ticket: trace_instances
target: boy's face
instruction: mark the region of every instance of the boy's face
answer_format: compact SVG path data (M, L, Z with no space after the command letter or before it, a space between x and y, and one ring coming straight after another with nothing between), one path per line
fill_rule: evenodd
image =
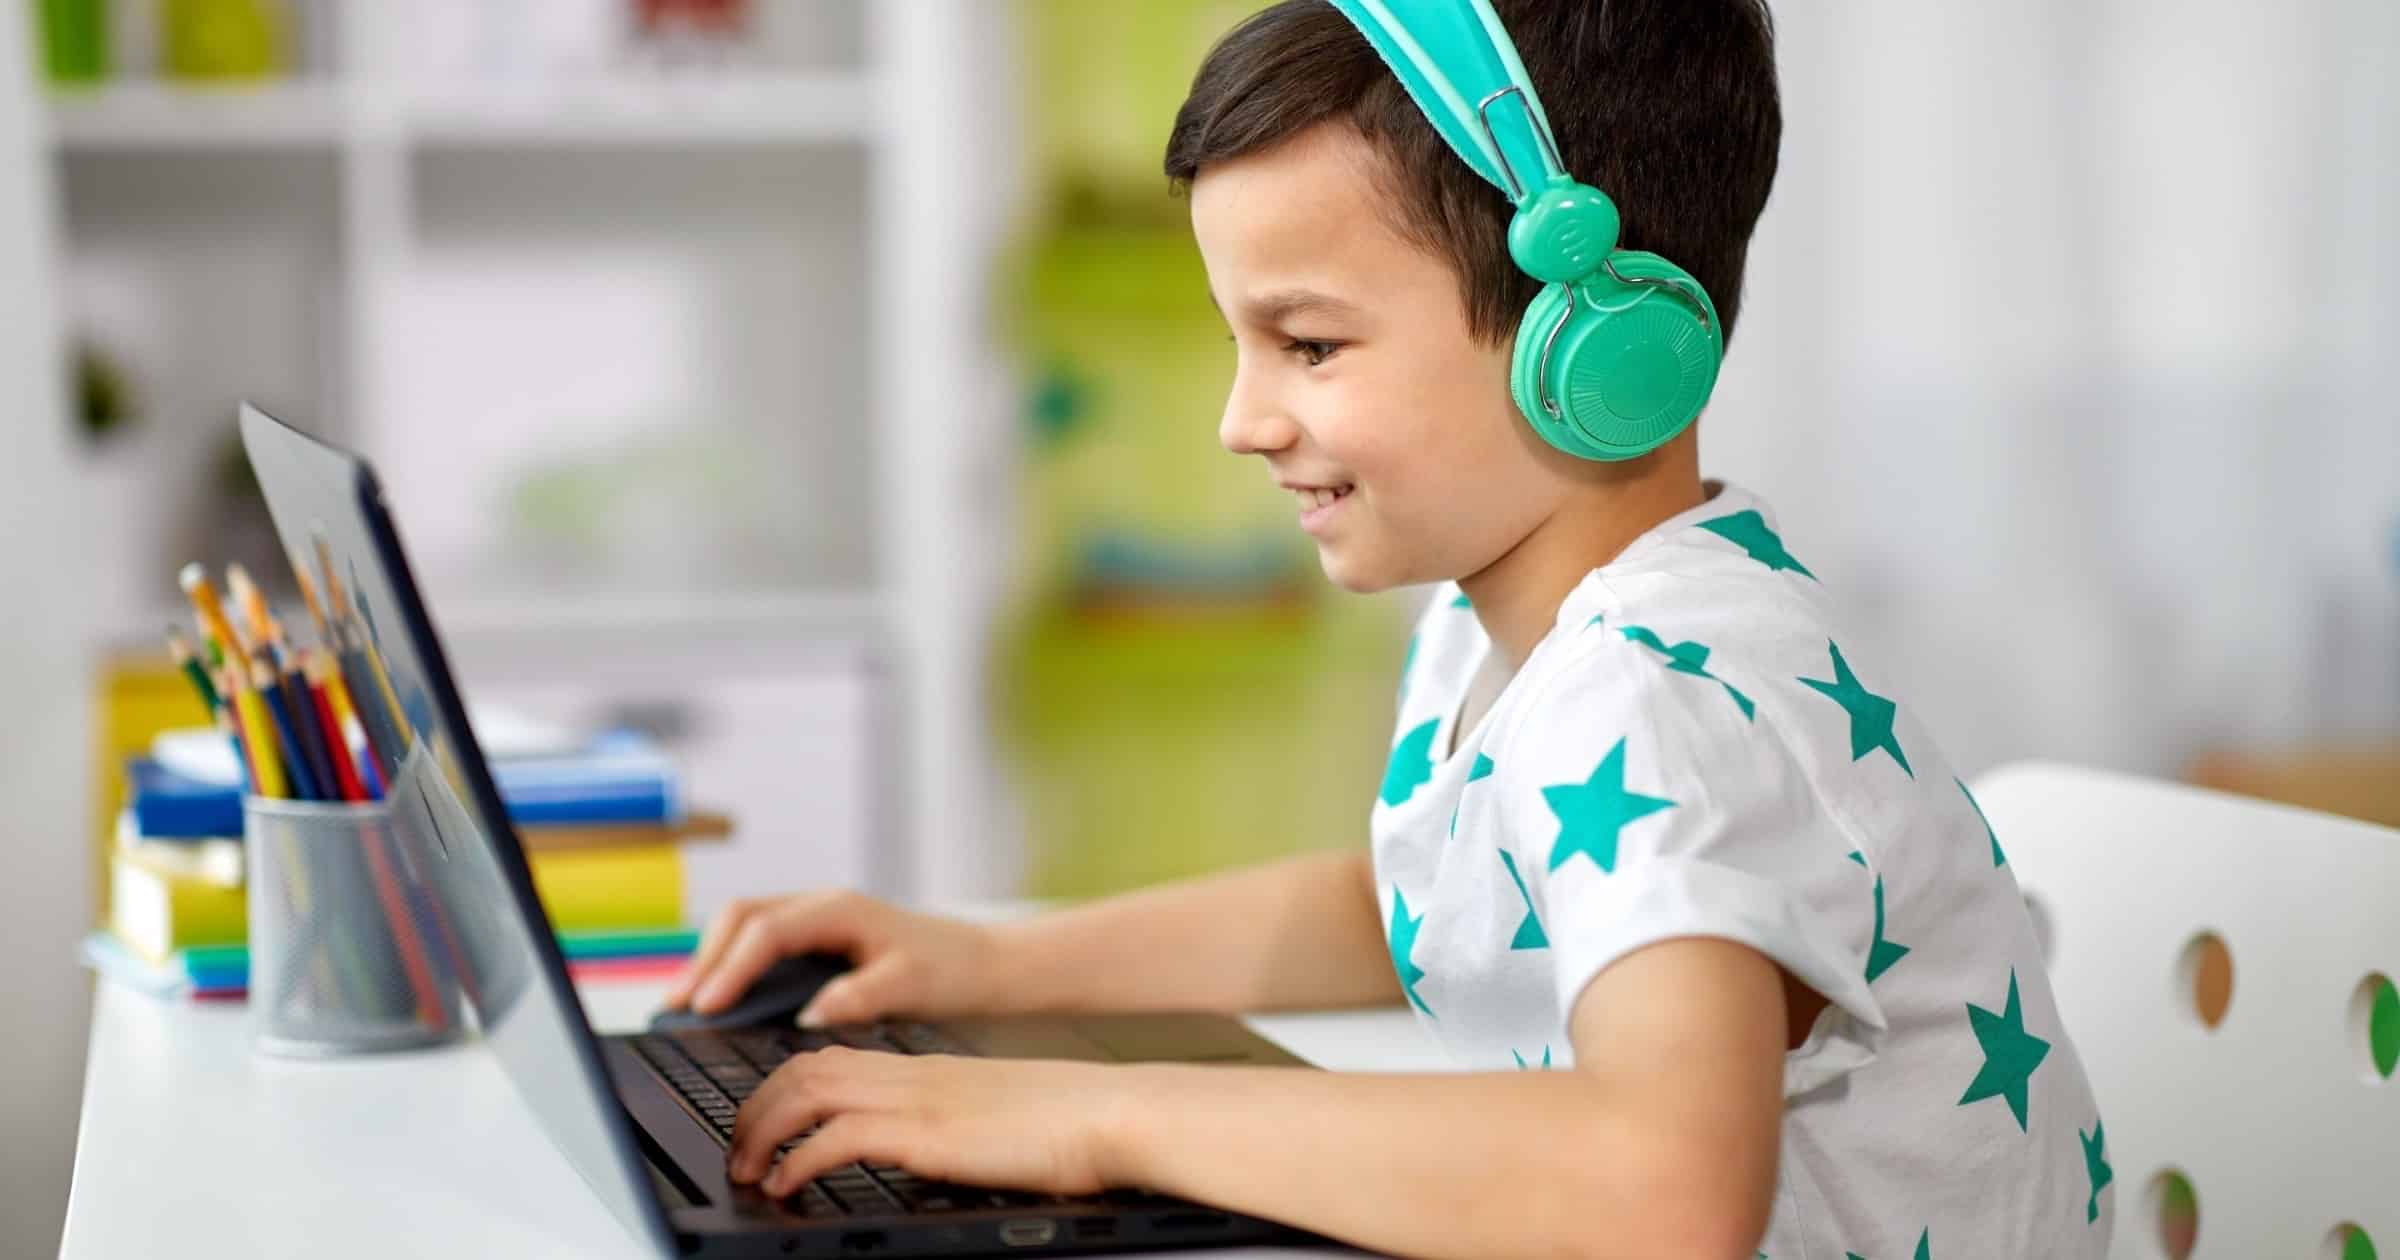
M1517 416L1507 388L1508 346L1482 346L1470 336L1456 276L1445 263L1395 234L1373 208L1388 195L1372 177L1373 151L1346 125L1324 123L1273 149L1205 168L1191 186L1191 217L1213 296L1234 334L1235 372L1219 431L1228 451L1263 456L1275 481L1291 492L1329 580L1354 593L1473 575L1503 555L1557 509L1565 484L1549 466L1555 456Z

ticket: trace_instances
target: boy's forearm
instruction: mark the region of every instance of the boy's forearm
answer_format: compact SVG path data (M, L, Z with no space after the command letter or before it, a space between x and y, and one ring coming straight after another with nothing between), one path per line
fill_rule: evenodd
M1645 1111L1641 1100L1611 1100L1596 1082L1571 1070L1421 1075L1141 1063L1124 1067L1106 1173L1112 1183L1136 1185L1292 1224L1332 1238L1393 1255L1484 1260L1678 1256L1687 1260L1748 1259L1764 1227L1756 1201L1773 1182L1774 1168L1727 1168L1718 1117Z
M1362 850L1312 854L1127 893L995 928L995 999L1005 1010L1198 1010L1239 1011L1354 1006L1402 1000L1383 946L1367 854Z

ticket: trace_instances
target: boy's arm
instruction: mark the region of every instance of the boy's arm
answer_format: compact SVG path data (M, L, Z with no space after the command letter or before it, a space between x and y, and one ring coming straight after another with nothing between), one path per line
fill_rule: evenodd
M1363 845L1352 850L1311 854L1131 892L995 928L995 1000L1008 1011L1212 1009L1229 1012L1397 1003L1403 998L1383 943L1381 921L1374 898L1370 856Z
M1653 945L1613 963L1583 991L1570 1023L1577 1061L1574 1070L1438 1075L1358 1074L1164 1064L1128 1066L1107 1177L1273 1218L1378 1251L1422 1257L1683 1257L1692 1260L1749 1260L1769 1221L1778 1157L1787 988L1780 968L1744 945L1693 937Z

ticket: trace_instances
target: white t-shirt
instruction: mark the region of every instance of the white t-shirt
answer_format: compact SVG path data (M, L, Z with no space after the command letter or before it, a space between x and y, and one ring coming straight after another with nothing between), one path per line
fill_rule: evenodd
M1732 939L1758 950L1830 1002L1803 1045L1786 1055L1779 1187L1762 1254L1772 1260L1946 1260L1950 1257L2103 1257L2113 1223L2113 1182L2093 1093L2054 1003L2034 929L1999 841L1912 711L1883 692L1873 662L1846 654L1825 589L1783 546L1765 506L1743 490L1712 484L1713 498L1646 533L1567 595L1549 632L1472 729L1453 736L1463 697L1491 644L1456 585L1444 583L1421 617L1403 673L1393 753L1371 818L1378 896L1395 967L1418 1016L1460 1064L1481 1069L1572 1065L1566 1022L1584 987L1612 962L1648 944L1691 935Z

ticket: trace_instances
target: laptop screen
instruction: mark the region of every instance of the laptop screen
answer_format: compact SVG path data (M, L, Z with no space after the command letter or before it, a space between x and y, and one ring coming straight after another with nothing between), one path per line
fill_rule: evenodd
M332 645L389 798L404 876L421 891L432 926L428 947L450 962L478 1030L544 1129L628 1228L665 1251L670 1241L626 1116L611 1088L594 1039L534 892L516 836L505 815L404 557L372 472L362 459L295 431L247 405L240 416L243 440L284 549L318 586L336 641ZM394 1106L439 1105L442 1100L393 1099Z

